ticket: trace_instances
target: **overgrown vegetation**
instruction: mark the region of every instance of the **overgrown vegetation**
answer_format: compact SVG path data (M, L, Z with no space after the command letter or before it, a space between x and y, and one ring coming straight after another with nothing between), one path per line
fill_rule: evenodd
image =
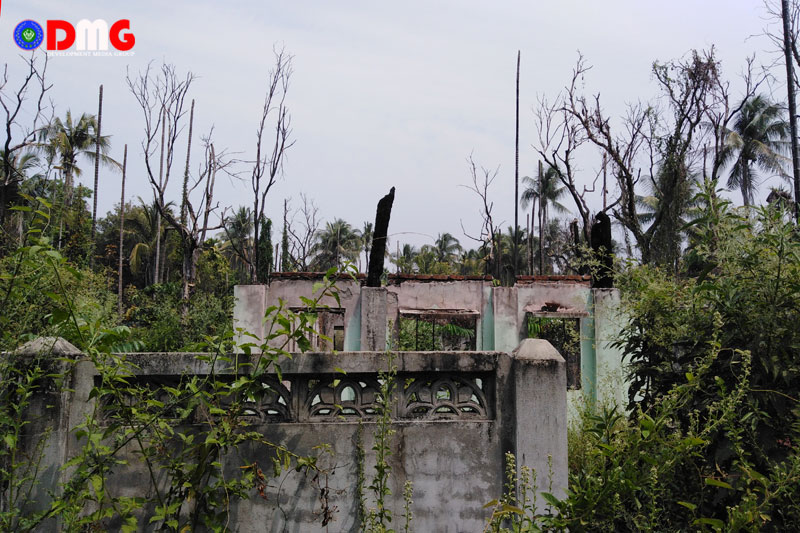
M489 524L490 531L785 531L794 529L800 518L800 457L797 446L800 428L798 328L800 317L800 238L783 210L770 207L749 211L735 209L708 186L699 195L700 212L692 225L692 240L684 271L677 274L651 266L628 266L621 278L628 321L618 343L629 363L631 386L627 411L620 406L588 406L570 436L569 492L560 500L545 492L546 505L536 510L513 486L527 483L525 470L508 487L505 499L498 502Z
M194 74L179 75L171 64L128 78L129 87L143 113L144 157L154 200L121 203L96 224L86 200L97 194L74 181L96 152L114 170L113 148L93 115L68 112L47 122L46 58L30 55L23 79L0 82L6 137L0 152L0 351L9 352L0 361L0 530L18 531L52 528L56 517L65 530L135 529L144 515L150 527L166 530L227 530L231 503L263 492L270 478L292 468L322 475L315 457L300 456L254 431L247 415L252 405L275 388L271 372L292 345L304 351L311 347L320 298L335 295L331 274L344 263L358 263L372 245L371 223L359 229L339 217L323 224L312 199L293 211L285 200L280 240L271 234L280 217L265 211L267 196L281 174L284 151L293 145L287 102L292 57L279 50L258 127L256 157L250 167L253 206L218 211L213 199L216 174L234 174L235 159L201 135L203 161L196 173L190 164L194 102L188 107ZM774 190L765 207L756 207L759 181L769 173L788 179L788 124L778 97L759 93L768 85L748 61L740 98L734 98L713 48L652 65L660 100L633 105L616 122L582 87L590 68L581 56L564 93L536 107L537 152L544 162L523 184L523 206L530 209L530 227L503 229L489 189L498 173L469 161L472 185L482 207L472 250L444 231L425 246L401 245L390 257L398 274L490 274L510 285L516 274L587 273L597 258L589 247L600 201L576 160L587 148L613 186L602 188L603 216L616 219L618 274L627 322L617 342L629 366L631 387L627 406L588 405L570 436L569 492L554 495L546 473L516 467L514 456L507 456L506 493L488 505L487 531L792 531L800 521L800 235L790 216L798 207L786 190ZM36 421L26 414L30 408L47 409L67 386L65 378L77 362L12 353L24 341L43 336L60 336L79 348L99 374L90 397L97 401L75 432L82 448L67 461L68 476L47 501L32 502L48 430L22 447ZM301 313L278 306L269 310L267 341L285 337L283 347L244 345L236 356L230 331L233 284L265 280L273 270L331 270ZM358 493L362 529L387 532L402 523L389 507L390 400L394 377L391 360L382 378L375 441L376 470L368 482L363 450L359 451ZM473 349L476 341L474 320L400 319L398 348L418 350ZM140 379L126 352L192 350L206 350L200 362L209 372L152 387ZM123 449L143 460L150 489L144 497L113 494L108 483L121 470ZM551 340L563 354L574 354L580 341L574 329L547 318L529 321L529 335ZM188 144L180 199L165 198L174 155L182 156L184 135ZM256 444L273 449L269 464L243 460L245 447ZM785 48L791 65L800 11L794 1ZM411 489L406 485L402 528L411 530ZM739 209L723 196L739 189L744 207ZM549 218L560 209L574 209L575 220Z
M48 333L72 339L98 374L88 398L96 400L78 427L72 428L80 448L64 465L69 473L62 485L53 486L49 501L33 501L39 483L38 468L47 434L32 430L37 422L28 411L34 403L43 410L59 395L77 360L67 358L56 362L49 353L5 356L0 363L0 528L4 531L31 531L58 527L65 531L108 530L136 531L145 519L151 528L174 531L197 530L226 531L232 502L263 492L269 478L289 469L321 475L315 456L299 456L282 443L269 442L252 426L251 409L273 391L275 371L280 376L279 358L293 356L286 350L291 342L302 351L309 348L316 317L314 311L323 297L337 297L330 277L320 283L314 297L304 299L310 311L297 313L279 306L270 309L266 318L270 325L263 344L239 344L240 353L235 353L230 329L216 336L206 336L197 362L207 369L202 375L177 376L173 382L154 385L136 377L136 365L123 353L141 348L142 342L132 338L130 329L124 326L107 327L97 315L96 307L73 297L73 286L81 286L84 274L71 266L41 233L49 222L49 204L39 198L25 243L10 258L11 269L2 271L3 292L22 301L43 292L52 311L47 322ZM113 480L124 474L129 454L140 457L147 470L147 487L134 497L113 492ZM270 464L261 464L244 453L248 443L271 449ZM4 322L17 324L20 315L2 313ZM279 338L277 348L268 344ZM41 283L53 285L44 291Z

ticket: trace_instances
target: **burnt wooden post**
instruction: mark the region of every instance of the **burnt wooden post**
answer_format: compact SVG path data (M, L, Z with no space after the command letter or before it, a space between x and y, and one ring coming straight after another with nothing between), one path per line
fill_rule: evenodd
M610 218L603 212L599 212L596 216L591 232L591 246L595 256L600 261L600 267L594 276L593 287L598 288L613 288L613 259L611 254L612 246L612 239Z
M372 247L370 251L366 287L380 287L383 271L384 259L386 251L388 228L395 191L393 186L389 193L381 199L378 203L374 228Z

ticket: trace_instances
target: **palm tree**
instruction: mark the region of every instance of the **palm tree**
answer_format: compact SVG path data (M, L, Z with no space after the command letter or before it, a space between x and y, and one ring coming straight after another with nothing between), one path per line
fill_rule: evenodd
M472 249L464 251L459 258L458 270L461 275L482 275L485 271L485 265L487 260L486 251L486 246L478 249Z
M432 274L441 273L437 271L438 260L438 254L436 249L429 245L424 245L414 259L419 274Z
M458 255L462 250L462 248L458 240L449 233L439 234L435 242L435 250L438 262L450 263L457 259Z
M780 187L772 187L766 200L768 205L773 206L785 213L789 214L790 218L794 210L795 203L792 196L792 193Z
M419 253L413 245L408 244L404 244L398 257L396 253L393 261L397 268L397 273L406 274L410 274L414 273L415 265L415 259L418 253Z
M8 176L5 172L5 165L0 165L0 203L1 201L0 209L5 215L5 210L18 202L19 198L20 187L28 178L33 177L40 179L42 175L28 176L29 172L39 164L39 159L34 153L22 153L21 151L9 157ZM5 161L6 157L4 150L0 150L0 161ZM0 219L0 224L5 220Z
M248 276L252 267L253 259L253 220L251 209L247 207L240 207L232 216L225 218L224 229L225 238L222 246L223 252L229 259L232 268L238 271L244 276Z
M565 187L559 187L558 174L558 169L551 166L544 172L540 161L538 175L536 179L528 177L523 177L523 185L524 189L520 200L522 208L527 208L528 204L532 204L531 218L534 219L536 202L539 202L539 213L538 217L539 231L539 271L541 275L544 271L544 237L548 219L548 213L551 206L560 213L567 213L567 208L558 201L566 192Z
M502 275L512 277L515 270L514 265L515 232L511 226L507 226L507 233L500 233L497 240L501 263L503 267L502 271ZM516 272L524 272L524 268L525 258L527 254L528 238L526 231L524 230L516 232L516 246L518 251L517 258Z
M51 159L60 161L58 167L64 179L64 203L67 208L71 202L74 177L81 175L81 170L78 164L79 157L85 157L91 161L95 160L95 149L97 141L97 121L93 115L83 114L78 120L74 122L70 111L67 111L65 119L56 118L42 130L40 135L41 141L39 145ZM109 136L100 136L99 142L100 148L100 159L102 163L111 166L120 167L118 163L106 155L110 147Z
M348 223L341 219L337 219L332 222L327 222L325 229L317 233L317 241L313 248L315 255L312 263L315 270L325 271L333 267L340 268L344 261L356 262L361 249L361 241L358 231L354 230Z
M754 193L758 183L754 166L765 172L774 172L786 177L783 164L787 159L782 155L788 151L789 123L784 117L783 109L760 94L745 101L735 119L732 129L725 131L725 143L722 159L724 163L734 162L726 185L730 188L739 188L742 194L744 206L752 205Z
M374 228L372 223L365 221L362 229L360 233L362 243L365 254L367 264L366 267L367 269L369 260L370 252L372 245L373 232Z
M125 216L125 231L129 238L133 241L132 245L126 245L126 248L130 248L130 264L131 272L135 274L144 274L145 279L155 283L156 279L151 279L155 272L155 261L160 259L154 255L156 242L159 238L166 244L165 234L166 230L161 228L162 235L159 235L159 227L157 219L159 211L155 199L152 204L147 204L139 197L140 205L135 207ZM170 211L174 204L170 201L164 208ZM167 252L163 252L162 257L166 256Z

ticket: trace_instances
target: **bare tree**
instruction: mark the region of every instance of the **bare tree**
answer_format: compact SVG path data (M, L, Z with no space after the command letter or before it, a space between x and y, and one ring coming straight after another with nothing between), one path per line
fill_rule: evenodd
M251 174L251 185L253 193L253 220L254 232L252 262L250 269L252 282L256 283L259 263L262 259L258 247L260 220L263 218L267 196L283 169L283 162L286 151L295 143L291 139L291 117L285 102L292 70L292 57L282 49L274 49L275 65L268 75L268 85L256 134L256 155ZM268 130L272 132L269 141L264 138Z
M481 248L489 247L491 266L488 262L486 266L487 273L491 272L495 277L500 278L501 271L498 228L502 227L502 222L496 224L492 215L493 203L489 197L489 188L499 173L499 167L493 170L477 166L471 154L468 159L468 163L472 184L462 186L474 192L479 196L482 205L479 212L482 222L478 234L468 234L461 220L462 233L468 238L481 244Z
M640 103L629 105L626 114L615 128L602 107L599 94L587 99L578 86L589 68L580 56L560 106L551 109L561 113L561 129L567 133L555 138L568 145L589 142L606 155L616 180L619 197L606 206L634 237L641 253L642 261L671 264L678 259L680 247L680 219L691 188L691 166L696 153L696 141L702 138L710 108L717 105L722 97L720 93L719 66L712 49L706 52L692 51L688 58L653 65L653 75L661 90L661 101L648 105ZM637 195L644 186L651 188L657 200L651 222L644 224L637 210ZM563 181L575 199L579 197L576 186L567 179ZM582 207L585 203L576 201L584 221L584 233L586 217Z
M534 147L547 166L555 171L558 178L568 191L580 216L583 239L588 242L591 225L591 214L586 195L595 191L595 183L590 187L580 184L574 162L575 154L587 141L582 129L567 110L561 96L553 103L542 97L538 99L534 114L535 124L538 134L537 143ZM581 74L582 62L580 59L573 75L573 86Z
M142 111L144 120L144 139L141 143L147 175L158 207L156 253L153 283L160 283L160 267L161 219L165 210L165 196L170 177L176 149L176 143L183 129L183 121L186 111L184 107L187 94L195 77L190 71L184 76L179 76L174 65L163 64L156 72L150 63L145 70L133 78L129 72L126 78L129 89L136 99ZM154 157L157 150L160 151L158 174L156 174Z
M169 224L177 231L182 243L183 267L182 297L184 302L184 313L198 274L196 269L200 251L209 231L214 231L223 227L224 213L219 214L217 223L212 223L211 217L220 206L214 202L214 190L218 172L230 173L230 168L233 163L225 151L217 152L212 141L213 129L208 135L202 138L204 156L195 178L188 177L185 198L185 222L175 218L169 210L164 210L162 214Z
M52 85L47 83L45 78L48 64L48 55L31 54L26 60L27 71L19 84L15 88L9 85L8 63L4 64L0 85L0 105L4 113L4 123L5 141L0 152L0 229L4 232L8 207L15 200L19 183L25 178L17 167L18 156L25 149L34 145L42 124L46 122L45 114L48 109L52 110L52 105L45 102L45 98ZM35 109L26 111L25 104L31 97L35 102ZM30 123L22 124L19 119L32 116Z
M298 270L305 271L309 268L313 253L313 248L320 224L318 216L318 209L313 200L301 192L300 196L302 204L287 222L287 231L289 235L290 257Z

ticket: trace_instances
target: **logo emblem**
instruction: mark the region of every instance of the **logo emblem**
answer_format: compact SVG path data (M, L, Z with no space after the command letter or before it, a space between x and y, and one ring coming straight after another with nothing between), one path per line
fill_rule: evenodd
M26 20L19 23L14 30L14 39L17 45L24 50L34 50L40 46L44 37L44 32L41 26L37 22L30 20Z

